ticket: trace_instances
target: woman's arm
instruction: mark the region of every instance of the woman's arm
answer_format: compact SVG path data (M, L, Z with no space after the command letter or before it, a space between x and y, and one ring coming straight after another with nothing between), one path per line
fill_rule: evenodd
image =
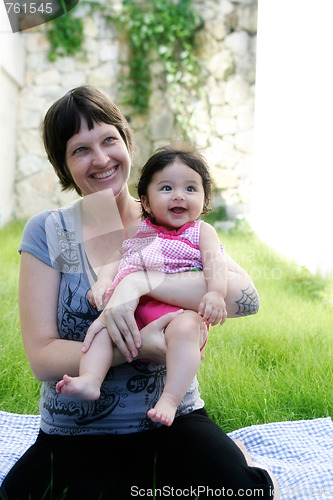
M182 308L197 311L202 297L208 291L203 273L198 271L170 274L151 271L149 272L139 271L127 275L118 285L104 311L88 330L92 335L106 326L113 341L124 357L129 360L135 357L136 344L140 341L140 336L134 317L134 313L141 296L148 295L156 299ZM227 277L227 295L225 301L229 319L256 313L259 308L259 300L257 292L251 279L247 273L226 254L225 255L228 268Z
M59 337L57 325L57 313L60 276L59 272L44 263L29 253L22 252L20 269L19 292L20 319L23 342L26 354L32 370L36 378L41 381L60 380L65 373L76 377L79 373L79 366L80 360L83 355L81 342L66 340ZM139 352L139 356L161 362L165 361L165 347L163 330L173 318L176 313L171 313L148 325L142 331L142 346ZM112 367L125 362L125 357L115 348Z
M78 375L78 369L81 356L80 343L73 341L65 341L59 338L57 326L57 307L60 279L60 273L27 252L22 252L20 269L19 290L19 303L22 337L25 351L33 373L38 380L57 380L67 373L73 376Z
M165 274L154 272L149 272L148 276L143 272L134 273L126 277L118 286L122 285L122 297L125 297L126 291L129 287L137 290L140 296L146 294L158 300L187 309L197 311L202 297L207 291L205 279L202 272L193 271L189 272L170 274ZM226 253L225 258L227 265L227 288L226 303L228 318L235 318L258 313L259 307L259 296L252 280L248 274Z
M259 309L259 296L252 280L248 274L227 254L225 255L228 270L227 279L227 285L228 287L226 299L225 298L227 308L228 318L234 318L256 314Z

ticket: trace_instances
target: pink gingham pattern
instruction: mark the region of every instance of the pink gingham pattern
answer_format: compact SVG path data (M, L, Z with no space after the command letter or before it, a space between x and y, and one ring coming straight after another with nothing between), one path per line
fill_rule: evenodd
M202 269L202 262L199 244L201 220L186 224L177 230L169 230L163 227L155 225L147 218L140 225L136 234L133 238L123 241L123 256L119 265L118 272L112 285L108 291L107 296L116 286L121 279L131 272L143 270L157 271L167 273L173 273L187 271L195 268Z

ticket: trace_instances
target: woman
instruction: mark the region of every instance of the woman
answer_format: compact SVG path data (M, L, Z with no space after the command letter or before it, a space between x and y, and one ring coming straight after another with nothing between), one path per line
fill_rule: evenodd
M109 255L120 248L122 241L134 234L140 222L140 204L130 196L127 184L130 171L133 144L131 131L125 119L114 105L96 89L81 87L69 92L49 109L44 120L43 137L46 151L64 189L75 189L82 198L72 206L52 211L45 211L32 218L26 226L20 248L21 258L19 295L22 336L28 360L37 379L43 381L40 404L41 430L36 442L17 463L4 481L1 493L9 498L124 499L136 496L150 496L148 488L164 488L165 496L170 496L168 488L181 488L185 496L198 496L197 488L201 486L200 499L209 495L208 487L233 490L234 496L244 496L244 490L263 489L262 498L272 498L272 482L267 472L259 468L249 467L242 452L207 416L195 380L186 393L171 428L155 424L146 416L147 409L159 398L165 379L165 366L141 359L165 362L164 328L173 317L174 313L165 316L138 332L133 316L139 296L147 294L157 299L195 311L206 288L202 273L192 272L166 276L157 273L146 278L145 273L135 273L124 278L112 296L110 307L103 312L98 322L106 326L116 345L112 366L102 386L100 399L94 402L68 398L55 392L56 383L65 373L77 377L85 332L99 314L88 302L87 294L95 280L99 267L105 264ZM228 257L228 292L226 303L229 317L256 312L258 303L257 295L249 276ZM240 307L240 301L245 293L250 299L252 310Z

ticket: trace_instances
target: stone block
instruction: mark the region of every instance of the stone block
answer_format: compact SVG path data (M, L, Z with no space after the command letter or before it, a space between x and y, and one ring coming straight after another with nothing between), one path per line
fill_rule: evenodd
M44 33L30 31L29 29L29 32L24 35L26 52L28 53L37 52L37 53L48 52L48 51L50 47L50 43L45 36Z
M26 151L28 151L30 155L35 155L38 157L45 158L45 153L41 136L38 130L34 129L30 129L21 132L21 136L22 144Z
M238 16L239 28L248 32L249 34L253 35L257 33L257 13L258 9L256 4L252 5L246 6L239 10Z
M210 76L207 81L207 86L206 84L207 92L207 96L209 104L213 107L217 106L221 106L225 104L224 89L224 82L218 81L213 77L215 76Z
M241 58L245 58L248 56L250 47L250 38L249 34L245 31L238 32L234 32L230 34L225 38L224 42L226 46L232 53Z
M236 115L237 117L238 129L240 132L250 130L252 130L254 126L254 102L253 100L249 100L246 104L235 109Z
M174 123L174 115L169 109L165 109L157 113L150 121L149 126L151 134L151 140L155 141L163 139L167 140L172 136L172 132Z
M223 20L214 18L216 19L208 20L205 23L205 30L206 30L218 41L222 41L228 33L225 25L223 21Z
M196 57L200 60L210 60L212 56L220 52L221 48L221 45L212 34L203 29L201 29L196 35L195 39L196 49Z
M235 135L234 139L236 148L240 151L246 153L250 153L250 155L253 151L253 141L254 139L253 134L253 130L249 130L251 131L247 131L241 132Z
M215 118L215 130L217 135L221 137L222 137L227 134L235 134L237 131L237 120L234 118L225 117Z
M102 63L110 61L117 65L118 57L119 47L117 43L113 43L108 40L106 41L102 41L99 48L99 59Z
M239 177L237 173L233 170L214 167L211 167L211 171L213 179L217 189L237 188L239 184Z
M54 66L49 68L48 70L38 74L36 74L34 81L35 85L42 87L44 87L58 85L60 81L60 75L58 70L57 70Z
M89 72L88 77L88 84L93 86L100 87L109 87L112 82L116 82L118 74L117 75L117 70L111 62L107 62L98 66L97 68Z
M98 27L95 21L92 17L93 16L87 16L84 20L83 30L85 38L86 37L96 39L98 36L99 32Z
M226 102L232 106L238 106L245 103L252 97L253 97L253 93L249 86L247 82L243 80L240 76L235 75L235 76L231 78L226 82L225 87L225 98Z
M206 66L211 74L218 80L226 81L235 71L235 64L232 55L229 50L224 50L216 54L208 61L207 60Z

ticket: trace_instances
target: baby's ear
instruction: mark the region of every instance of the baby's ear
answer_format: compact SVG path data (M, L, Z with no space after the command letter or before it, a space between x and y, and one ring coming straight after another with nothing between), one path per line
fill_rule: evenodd
M150 207L148 197L146 195L142 195L141 198L141 203L144 209L148 214L152 214L152 211Z

